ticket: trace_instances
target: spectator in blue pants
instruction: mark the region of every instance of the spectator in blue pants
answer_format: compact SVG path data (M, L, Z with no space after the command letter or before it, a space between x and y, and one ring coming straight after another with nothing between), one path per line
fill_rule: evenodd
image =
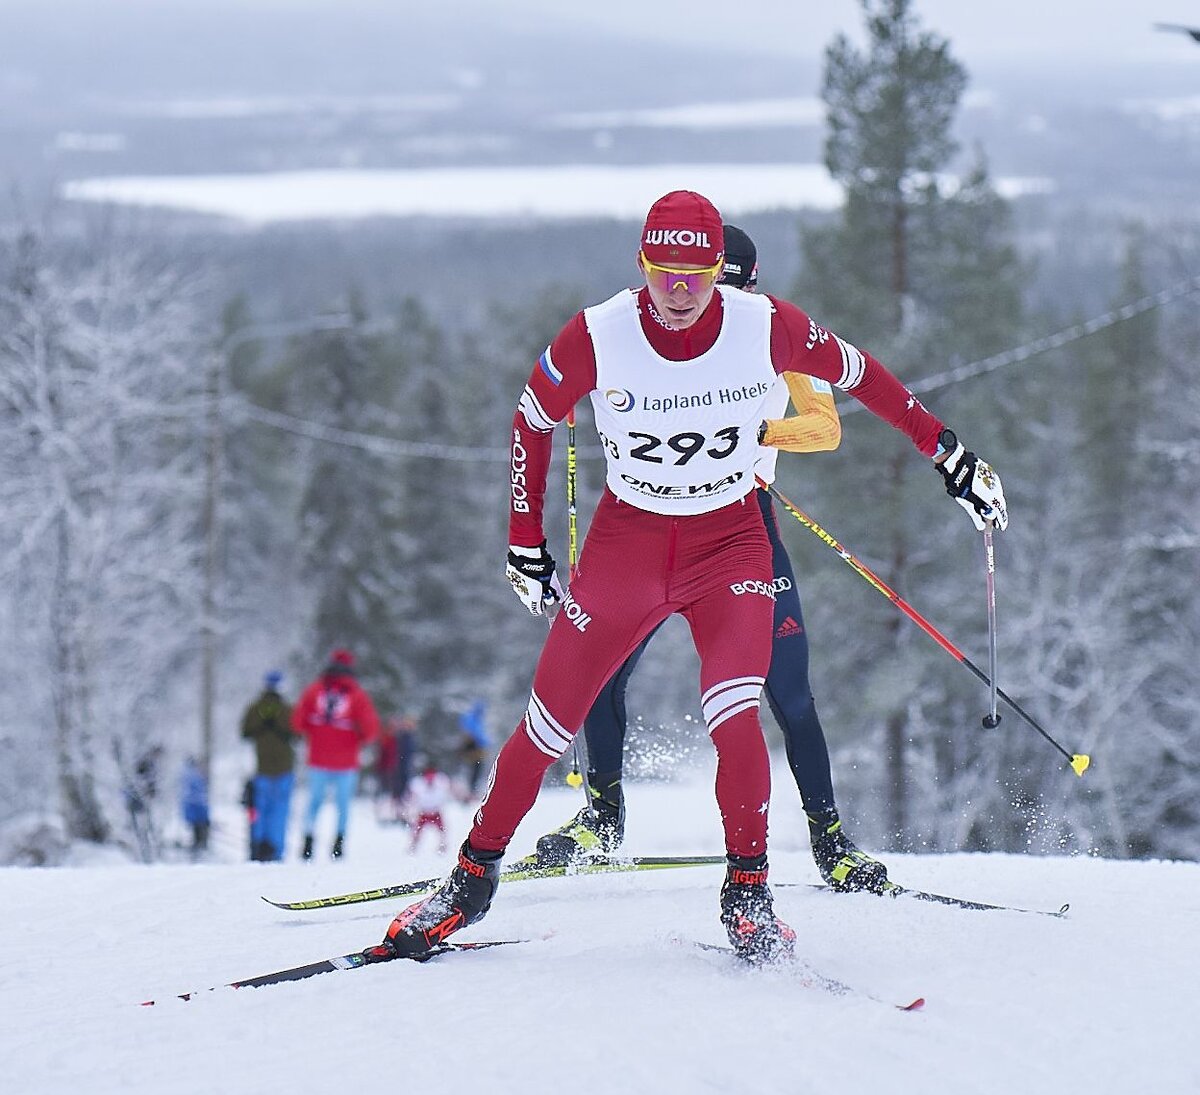
M379 720L372 700L356 679L353 653L343 648L333 651L322 674L305 688L292 713L292 728L295 733L304 735L308 742L308 780L310 797L305 820L305 834L302 858L312 858L315 821L329 788L334 788L337 808L337 832L330 855L336 859L343 856L351 803L357 784L360 765L360 748L379 737Z
M312 837L317 817L331 790L335 808L337 832L332 858L340 858L344 851L344 839L348 826L350 809L357 787L360 772L356 769L335 770L308 765L307 780L309 799L305 810L304 825L306 841L303 858L312 858Z
M254 741L256 752L256 769L253 794L254 812L251 827L251 859L257 861L279 861L283 858L291 797L294 783L294 736L291 729L291 708L280 692L283 673L273 669L264 676L264 690L248 707L242 720L241 737Z
M207 849L210 826L210 819L207 781L195 757L189 756L185 760L180 780L181 811L185 822L191 829L192 837L191 853L194 859Z

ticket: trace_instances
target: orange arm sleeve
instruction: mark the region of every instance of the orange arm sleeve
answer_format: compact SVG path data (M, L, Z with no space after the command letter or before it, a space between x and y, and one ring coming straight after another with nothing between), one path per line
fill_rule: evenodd
M841 437L840 420L829 384L804 374L788 372L783 374L796 413L782 419L767 420L762 444L793 452L809 452L832 451L840 445Z

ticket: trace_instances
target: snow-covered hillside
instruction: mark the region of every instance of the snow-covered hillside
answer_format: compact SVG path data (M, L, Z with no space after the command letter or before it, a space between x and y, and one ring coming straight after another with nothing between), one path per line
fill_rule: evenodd
M816 881L792 789L779 786L772 826L777 908L798 932L798 953L813 969L891 1002L926 996L925 1010L907 1014L860 996L833 996L807 983L803 967L750 971L689 941L723 941L716 914L720 867L505 884L487 918L462 937L531 940L526 945L447 957L426 965L393 963L270 988L206 993L186 1004L172 995L356 949L379 939L399 902L297 914L271 908L258 897L303 898L442 873L450 859L431 849L410 857L402 830L375 826L366 807L356 815L346 861L264 865L237 863L143 867L99 863L59 870L1 870L0 1054L6 1091L25 1093L406 1092L536 1094L569 1091L750 1095L896 1092L1157 1095L1200 1092L1200 1063L1190 1044L1200 1012L1200 865L990 856L888 857L893 876L912 886L1031 908L1072 907L1066 919L1006 912L977 912L862 895L836 896L789 884ZM709 785L631 787L629 853L720 853L719 829ZM550 787L516 836L514 857L577 808L576 795ZM467 831L462 809L451 820L451 848Z

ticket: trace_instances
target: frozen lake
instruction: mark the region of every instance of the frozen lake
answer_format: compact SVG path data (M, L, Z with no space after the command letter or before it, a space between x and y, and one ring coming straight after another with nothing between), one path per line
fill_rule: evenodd
M330 170L221 175L96 177L65 183L61 193L69 200L161 207L225 216L257 225L306 219L387 216L479 217L555 219L595 218L640 219L654 198L673 189L693 189L708 195L726 216L780 209L836 209L843 193L822 165L814 163L674 163L670 164L605 166L580 164L390 170ZM1050 188L1047 179L997 179L997 190L1007 198Z

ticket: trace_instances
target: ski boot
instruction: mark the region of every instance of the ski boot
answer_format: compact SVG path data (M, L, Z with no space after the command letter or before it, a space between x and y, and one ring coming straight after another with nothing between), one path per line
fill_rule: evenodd
M344 834L337 833L331 852L332 859L340 859L344 853Z
M552 866L564 866L576 861L605 855L617 851L623 840L624 818L623 809L614 810L604 804L591 807L585 806L566 824L537 840L536 849L539 865Z
M302 859L307 861L312 859L313 851L313 838L312 834L307 834L304 839L304 842L301 854Z
M447 940L452 934L483 918L489 908L498 884L502 852L485 852L473 848L468 841L460 849L457 865L432 895L407 907L393 920L381 945L390 948L395 955L411 957L428 951Z
M814 814L808 814L811 847L816 864L823 879L832 889L842 892L866 891L877 894L883 894L889 886L887 869L881 862L860 850L846 835L836 809L830 809Z
M589 771L587 788L589 805L582 808L570 821L538 839L535 850L540 866L563 866L585 859L611 854L621 846L624 834L625 811L620 772L599 775Z
M763 854L752 858L728 857L727 875L720 893L720 918L732 946L739 957L753 963L771 962L792 956L796 936L794 930L774 915L772 894L767 883L767 856Z

